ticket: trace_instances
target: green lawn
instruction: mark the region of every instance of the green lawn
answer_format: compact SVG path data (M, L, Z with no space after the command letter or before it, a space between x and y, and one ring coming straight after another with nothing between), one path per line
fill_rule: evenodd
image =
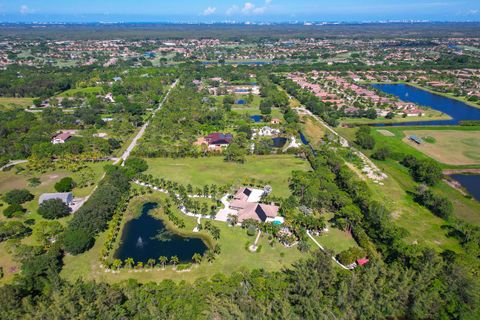
M0 97L0 107L3 108L9 108L20 107L25 108L30 107L33 103L33 98L22 98L4 97Z
M103 88L101 87L89 87L85 88L80 88L70 89L63 92L58 95L58 96L63 97L74 96L78 94L87 94L85 95L94 94L102 94L103 92Z
M397 116L392 119L387 119L384 117L378 117L377 119L361 118L341 118L340 122L344 124L355 124L359 125L363 124L386 123L388 124L393 123L397 123L417 121L431 121L444 120L448 120L453 119L449 115L440 112L432 109L433 110L426 110L424 115L420 117L408 117L404 118L399 116Z
M325 215L327 223L328 231L323 233L319 236L313 236L324 248L331 250L335 254L337 254L352 247L358 247L358 245L350 233L343 231L332 226L328 221L332 218L334 214L330 213Z
M240 106L236 105L236 106L232 108L232 111L241 115L246 114L251 116L255 115L259 115L261 114L259 108L257 107ZM281 111L277 108L272 108L271 117L273 118L277 118L281 120L283 119L283 115Z
M104 244L105 232L99 236L93 248L86 253L76 256L67 255L64 259L65 265L61 274L66 279L73 281L79 278L88 279L94 279L98 281L116 282L133 278L141 282L156 281L171 279L178 281L185 280L191 282L197 279L211 276L217 273L229 274L235 272L260 268L272 271L280 270L282 267L290 265L302 257L307 257L309 254L301 253L296 247L286 248L276 242L273 247L270 246L266 235L261 236L259 243L262 247L258 253L251 253L245 249L247 242L253 243L255 237L251 237L246 234L246 230L239 227L229 227L226 223L215 221L212 223L221 229L221 236L218 242L221 248L221 254L211 263L204 261L199 265L194 266L190 272L177 272L170 266L164 270L160 269L149 271L136 272L124 270L114 274L105 272L100 267L99 257ZM163 200L165 196L158 192L136 198L130 204L125 216L136 214L144 202ZM185 221L186 227L179 232L190 232L196 226L196 218L185 216L178 212L176 213ZM158 209L154 212L155 216L165 219L162 210ZM168 221L164 220L169 228L174 229ZM210 237L206 231L200 231L206 237Z
M246 180L253 178L264 181L271 185L273 189L273 195L277 196L286 197L290 194L288 187L288 181L293 170L309 170L310 167L308 162L295 157L292 155L270 155L266 156L248 156L244 164L225 162L222 157L192 158L175 159L163 158L146 159L149 167L146 173L151 174L156 177L175 181L184 185L189 184L200 187L206 184L228 185L226 184L241 185Z

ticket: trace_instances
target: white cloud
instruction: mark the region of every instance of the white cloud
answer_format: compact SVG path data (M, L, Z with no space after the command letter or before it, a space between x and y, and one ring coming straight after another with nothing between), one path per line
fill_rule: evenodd
M226 14L228 15L232 15L238 13L245 15L257 15L265 13L269 8L271 3L272 3L272 0L265 0L262 6L258 6L251 2L245 2L241 8L237 5L233 5L229 8L227 9Z
M32 12L27 5L21 5L20 8L20 10L19 10L21 14L26 14Z
M236 5L235 5L231 6L231 7L227 9L226 14L228 15L232 15L238 12L240 8Z
M468 14L473 15L475 15L479 13L480 11L479 9L470 9L468 12Z
M216 7L209 7L211 6L207 7L203 12L203 15L206 16L213 14L216 12Z
M241 13L247 14L251 13L255 8L255 5L249 2L246 2L243 7L241 11L243 12Z

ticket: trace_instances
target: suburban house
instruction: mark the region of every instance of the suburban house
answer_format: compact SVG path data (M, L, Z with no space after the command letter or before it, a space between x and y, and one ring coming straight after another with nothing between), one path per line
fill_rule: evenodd
M272 204L263 204L259 202L264 193L263 190L244 187L238 190L233 199L230 203L230 208L237 211L238 223L248 219L252 219L256 220L260 222L269 222L274 220L278 216L279 207Z
M73 194L71 192L67 192L63 193L45 193L39 196L39 204L41 204L45 201L53 199L59 199L67 205L68 205L72 204L73 200Z
M218 133L219 132L215 133L212 133L204 137L197 139L197 141L193 144L197 145L201 145L204 144L208 145L208 149L210 150L219 151L228 146L234 137L230 134Z
M62 132L56 135L51 139L51 143L53 144L57 144L64 143L73 136L68 132Z
M280 124L281 120L277 118L272 118L271 123L272 124Z
M271 136L276 135L280 133L280 131L279 129L275 129L268 126L264 126L258 130L258 135L261 136Z

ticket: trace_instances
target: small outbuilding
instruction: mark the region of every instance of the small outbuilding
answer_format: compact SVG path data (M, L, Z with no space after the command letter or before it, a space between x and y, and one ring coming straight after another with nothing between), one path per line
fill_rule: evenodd
M67 192L63 193L45 193L39 196L39 204L41 204L45 201L53 199L59 199L67 205L70 205L73 201L73 194L70 192Z

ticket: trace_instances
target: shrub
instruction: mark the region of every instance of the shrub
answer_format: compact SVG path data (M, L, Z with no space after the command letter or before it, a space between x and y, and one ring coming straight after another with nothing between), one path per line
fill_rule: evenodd
M250 236L254 236L256 233L256 227L252 225L250 225L247 229L247 235Z
M41 216L47 219L55 219L63 217L68 215L71 211L70 207L65 204L62 200L58 199L51 199L45 201L41 203L39 207L38 212Z
M55 184L55 190L59 192L70 192L75 186L75 184L72 178L68 177L65 177Z
M453 206L449 199L445 197L436 194L424 186L417 187L417 192L415 195L415 201L422 205L426 207L436 215L446 220L449 220L453 213Z
M63 244L66 251L74 255L81 253L89 249L93 245L94 241L93 237L84 229L67 229L63 236Z
M343 264L348 265L352 263L361 258L365 257L365 252L366 251L361 248L356 247L352 247L348 249L341 252L337 255L337 260Z
M14 204L22 204L28 201L29 201L33 200L34 196L28 190L24 189L15 189L6 193L3 198L5 202L11 205Z
M366 126L361 126L357 132L356 133L356 138L355 142L360 146L365 149L373 149L375 146L375 140L372 135L371 137L370 131L370 127Z
M134 157L129 157L125 162L125 167L130 170L134 173L138 173L146 171L148 169L148 165L145 160L140 158Z
M9 206L3 211L4 216L8 218L11 218L12 216L21 214L25 212L26 210L19 204L13 204Z
M391 153L389 149L385 147L383 147L378 149L372 154L372 158L383 161L390 157Z
M416 181L425 183L432 186L439 182L442 179L443 175L441 167L435 161L428 159L424 159L426 160L421 160L417 161L416 165L411 168L412 175Z

